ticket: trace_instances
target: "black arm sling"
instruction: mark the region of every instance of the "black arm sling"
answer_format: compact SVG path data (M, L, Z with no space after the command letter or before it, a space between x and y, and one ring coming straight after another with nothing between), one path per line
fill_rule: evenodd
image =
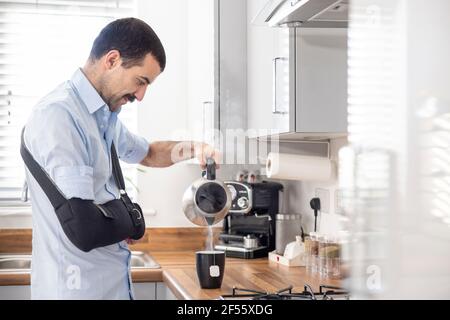
M24 142L24 129L22 130L20 151L25 164L48 198L53 207L64 232L71 242L80 250L87 252L93 249L117 243L128 238L136 240L140 239L144 235L145 229L145 223L141 208L137 203L133 203L125 191L125 185L114 143L111 146L112 171L115 181L120 193L120 199L115 199L103 204L96 204L91 200L85 200L78 198L67 199L52 180L47 173L37 162L27 148Z

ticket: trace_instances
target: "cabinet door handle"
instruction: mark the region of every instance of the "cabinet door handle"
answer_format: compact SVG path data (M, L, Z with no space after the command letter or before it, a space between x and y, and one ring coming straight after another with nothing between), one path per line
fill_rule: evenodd
M273 96L272 113L275 114L288 114L286 113L288 112L284 111L277 110L277 67L278 61L286 61L287 59L288 58L281 57L277 57L273 59Z
M207 136L206 137L206 133L207 127L206 129L207 123L206 115L207 111L207 108L211 107L213 103L211 102L213 101L203 101L202 106L203 104L202 117L202 127L203 125L202 132L202 136L203 142L208 143L210 142ZM210 129L212 129L211 127Z

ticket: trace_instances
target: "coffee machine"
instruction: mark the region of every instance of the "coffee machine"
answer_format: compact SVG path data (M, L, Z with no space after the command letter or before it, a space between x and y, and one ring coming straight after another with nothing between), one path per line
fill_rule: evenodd
M223 229L219 237L219 242L214 249L225 251L227 257L232 257L248 259L263 257L275 249L275 218L279 211L280 199L280 192L284 189L280 183L264 181L252 183L233 181L224 181L231 194L232 201L230 210L223 222Z

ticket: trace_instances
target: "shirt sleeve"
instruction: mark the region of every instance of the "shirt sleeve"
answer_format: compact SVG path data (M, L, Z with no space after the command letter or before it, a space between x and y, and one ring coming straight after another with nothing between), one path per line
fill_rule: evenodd
M42 110L36 110L26 127L24 139L27 146L35 159L46 171L58 187L68 199L76 197L87 200L94 200L94 190L93 167L89 165L89 156L85 138L82 128L76 123L63 104L55 104L47 107Z
M118 146L117 145L118 150L119 158L127 163L140 163L145 157L148 153L149 149L149 145L148 141L144 138L136 135L130 132L118 118L117 122Z

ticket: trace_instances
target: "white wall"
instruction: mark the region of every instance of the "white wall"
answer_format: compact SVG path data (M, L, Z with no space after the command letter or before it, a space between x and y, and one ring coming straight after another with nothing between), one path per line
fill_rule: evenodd
M320 212L318 217L317 230L322 233L327 234L335 234L344 228L343 216L339 215L336 209L336 202L338 183L336 170L335 174L331 180L324 182L283 181L282 182L285 187L285 203L284 212L289 213L302 214L302 225L305 232L309 232L314 231L314 215L309 203L311 199L323 193L317 194L318 189L329 193L329 197L321 197L321 204L322 208L329 208L328 212ZM330 156L338 168L338 153L339 149L347 144L347 138L331 139L330 150Z
M144 100L140 104L138 110L138 133L151 141L178 139L178 132L186 130L197 139L201 138L194 129L202 124L196 122L203 101L214 101L214 60L212 56L214 52L213 11L213 2L209 0L174 0L169 4L160 0L138 0L138 17L148 23L159 36L166 50L167 62L166 69L149 88ZM138 174L138 183L139 191L138 200L146 215L147 225L151 227L188 227L195 226L184 215L181 208L181 201L183 193L190 184L201 176L201 169L197 164L180 163L168 168L143 168L147 172ZM235 169L231 166L222 165L217 173L219 179L231 179L234 175Z
M160 38L166 50L167 62L166 69L148 89L145 98L139 105L138 118L138 133L151 141L156 140L170 140L175 131L187 129L188 74L187 55L188 51L187 36L187 0L177 0L171 1L170 5L160 0L138 0L138 8L139 18L145 21L153 28ZM146 213L156 210L156 215L146 217L147 226L192 226L181 211L181 197L186 187L193 181L200 176L200 171L197 165L178 164L169 168L158 169L154 168L145 168L146 173L139 173L138 178L139 195L138 200Z

